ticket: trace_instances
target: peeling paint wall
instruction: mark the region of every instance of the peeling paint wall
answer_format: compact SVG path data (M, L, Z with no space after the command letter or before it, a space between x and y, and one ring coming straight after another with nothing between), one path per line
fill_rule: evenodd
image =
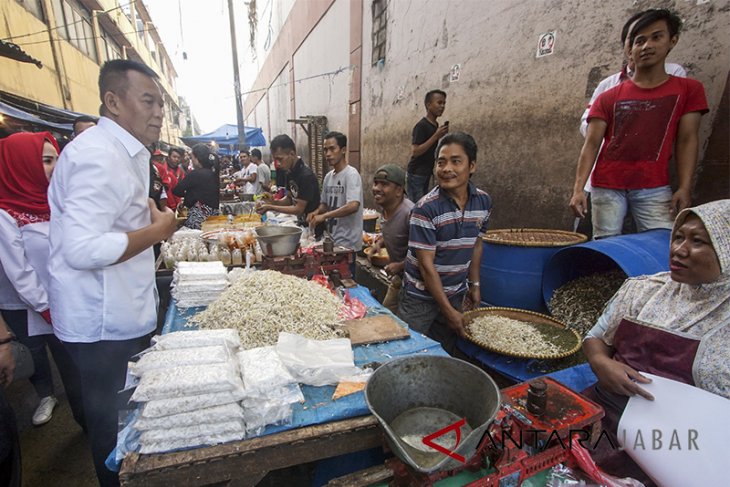
M430 89L440 88L448 92L446 112L440 121L450 120L450 130L462 130L474 135L479 145L478 168L474 181L494 197L493 227L526 227L571 228L572 217L567 207L576 164L583 139L578 132L579 118L594 87L603 78L621 69L620 29L628 16L641 9L665 5L678 10L686 26L669 60L685 65L691 75L704 83L712 113L703 117L700 141L706 142L730 65L730 1L693 2L551 1L463 0L459 1L417 0L388 2L388 42L385 62L380 66L363 66L363 97L362 172L370 175L381 162L407 163L411 128L425 113L422 96ZM555 54L536 59L539 34L556 30ZM461 66L458 82L449 82L448 73L455 63ZM365 4L364 33L371 32L369 5ZM368 59L372 40L364 34L364 59Z
M704 83L711 112L703 117L700 133L701 155L709 137L730 69L730 0L625 1L571 0L389 0L387 7L388 26L385 61L371 65L372 0L365 0L363 6L362 72L300 81L292 87L297 113L291 113L291 87L286 85L286 96L273 97L273 88L248 115L259 114L268 101L272 136L293 130L285 121L295 115L326 115L331 129L347 132L348 84L362 79L361 171L365 185L366 205L371 206L370 177L379 165L390 161L404 166L408 163L412 127L425 113L423 98L428 89L443 88L448 94L446 111L441 121L449 120L451 131L462 130L474 135L479 145L478 167L475 182L494 198L493 228L518 227L572 228L573 219L567 205L582 140L578 131L579 119L597 82L621 68L620 30L628 16L649 7L671 7L679 12L686 25L669 61L684 64L690 75ZM316 24L296 52L292 52L295 80L324 73L347 64L350 1L336 0ZM556 31L554 53L537 59L538 37L547 31ZM282 75L288 80L288 69L275 80L256 80L267 87L281 82ZM451 81L450 72L457 63L460 67L458 80ZM303 133L298 133L297 144L303 148L307 145Z

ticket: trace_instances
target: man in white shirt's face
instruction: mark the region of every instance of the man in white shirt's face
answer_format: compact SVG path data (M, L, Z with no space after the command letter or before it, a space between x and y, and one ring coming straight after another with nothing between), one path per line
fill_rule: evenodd
M156 81L145 74L132 70L128 70L125 77L119 77L116 81L103 95L105 115L113 120L131 134L145 146L149 146L159 140L163 118L164 99Z

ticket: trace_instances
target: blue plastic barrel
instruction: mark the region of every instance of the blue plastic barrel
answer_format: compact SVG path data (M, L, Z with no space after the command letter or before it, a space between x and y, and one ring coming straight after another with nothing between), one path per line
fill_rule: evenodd
M586 241L586 237L581 234L557 230L541 229L507 229L489 231L483 240L483 252L480 270L481 296L483 302L492 306L510 307L541 312L547 311L542 296L543 269L547 261L563 247Z
M584 243L560 250L553 255L545 265L542 284L542 293L545 303L548 304L555 290L570 281L582 276L589 275L594 273L620 269L629 277L653 274L669 270L669 257L670 229L657 229L640 233L616 236Z

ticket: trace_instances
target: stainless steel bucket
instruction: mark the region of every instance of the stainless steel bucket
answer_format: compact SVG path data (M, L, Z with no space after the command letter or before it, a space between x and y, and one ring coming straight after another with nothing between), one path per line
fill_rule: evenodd
M466 362L451 357L433 356L415 356L395 359L384 364L375 371L369 380L365 390L365 396L369 409L379 420L394 453L403 461L417 471L429 474L437 471L453 469L461 465L459 461L423 443L423 438L451 425L463 418L467 423L460 427L460 439L454 429L432 441L467 460L473 456L487 428L495 417L500 406L500 392L492 378L480 369Z
M277 257L293 255L296 251L300 241L302 229L298 227L284 226L260 226L255 229L258 241L263 253L268 257Z

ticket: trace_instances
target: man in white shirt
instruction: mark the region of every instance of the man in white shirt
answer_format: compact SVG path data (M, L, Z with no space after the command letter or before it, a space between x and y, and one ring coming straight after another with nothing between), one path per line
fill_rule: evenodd
M156 328L156 301L153 244L170 237L176 227L175 215L167 208L160 211L148 196L150 172L148 147L158 141L163 117L163 99L154 71L142 64L128 60L115 60L105 63L100 72L99 85L102 108L98 125L87 130L66 147L59 159L49 190L51 217L49 266L51 277L49 294L55 334L63 341L79 370L83 387L82 396L95 469L101 486L118 485L118 475L105 467L104 461L116 444L117 422L117 392L124 387L128 359L150 345L149 338Z

